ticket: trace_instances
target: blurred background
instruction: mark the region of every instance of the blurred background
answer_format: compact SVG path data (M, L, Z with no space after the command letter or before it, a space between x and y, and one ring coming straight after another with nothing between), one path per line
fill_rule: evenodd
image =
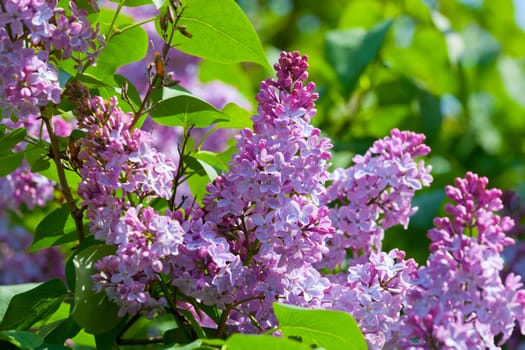
M412 218L408 232L398 229L389 229L384 248L399 247L423 264L428 254L426 232L432 224L432 218L442 214L444 202L444 187L469 170L490 178L489 186L525 193L525 0L347 0L236 0L251 19L273 63L281 50L297 50L309 56L311 80L316 83L320 98L317 105L318 113L313 121L334 143L334 167L348 167L355 153L364 153L374 140L386 136L393 127L424 133L432 150L426 161L433 166L434 185L420 194L415 199L420 211ZM252 101L258 88L257 83L269 74L254 66L223 66L205 61L200 64L200 79L204 81L218 75L226 82L239 87L244 96Z

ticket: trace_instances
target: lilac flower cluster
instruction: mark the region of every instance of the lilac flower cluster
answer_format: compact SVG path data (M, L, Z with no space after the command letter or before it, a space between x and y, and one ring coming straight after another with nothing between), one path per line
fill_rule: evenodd
M511 191L504 191L502 197L503 207L502 214L507 215L512 218L515 224L511 231L509 232L509 236L515 239L516 243L505 248L502 254L505 262L504 269L500 275L504 279L511 273L521 276L522 280L525 279L525 220L525 204L522 198L517 192ZM513 334L506 344L508 349L525 349L525 336L520 333L519 327L515 327Z
M430 173L431 167L425 165L421 159L417 164L414 158L428 154L430 150L424 143L425 135L394 129L389 137L376 141L364 156L358 155L353 158L354 165L347 169L336 169L331 176L332 183L328 188L327 194L323 197L323 201L330 204L330 218L337 230L330 242L331 249L330 260L326 262L330 268L343 264L350 252L351 262L360 263L367 261L371 253L380 251L385 229L401 223L406 229L410 216L416 212L417 208L412 207L411 202L415 192L425 186L429 186L432 180Z
M240 330L266 329L274 323L270 305L276 300L301 305L319 305L323 292L328 286L328 281L314 267L328 251L326 242L333 232L326 208L318 203L325 190L323 184L326 180L330 145L327 139L321 138L319 130L308 124L315 112L314 102L317 98L314 83L305 84L307 64L306 58L295 53L282 53L276 66L277 80L269 79L261 83L261 90L257 97L259 104L258 114L253 117L254 130L243 130L229 171L223 174L208 186L209 195L205 196L203 209L195 213L188 227L184 250L180 250L178 269L174 276L174 285L188 295L218 306L231 308L230 324ZM260 323L253 326L252 318Z
M23 204L29 210L33 210L35 206L44 207L46 203L53 199L54 193L54 183L50 180L39 174L32 173L26 163L5 177L0 178L0 211L4 211L7 209L18 211Z
M488 180L468 172L465 179L456 179L455 187L446 186L446 196L457 204L447 204L445 210L452 218L445 217L434 219L435 228L429 231L431 253L425 266L420 268L412 282L413 288L407 295L397 343L404 349L499 349L498 346L506 342L513 331L516 320L521 324L521 333L525 333L525 293L519 276L510 273L503 281L500 276L503 267L502 250L514 242L505 233L512 229L513 223L509 217L501 217L494 213L502 209L501 191L497 189L486 189Z
M503 272L505 276L509 273L512 272L525 278L525 223L523 219L525 216L525 205L521 197L518 193L511 191L505 191L502 196L502 200L504 208L503 213L511 217L515 224L511 231L509 232L509 236L516 240L516 244L506 247L503 252L503 256L505 261L505 269Z
M57 247L43 249L33 253L26 252L32 241L32 235L24 228L11 223L8 216L5 212L0 211L0 285L4 285L43 281L53 278L64 278L64 256Z
M330 288L326 291L323 306L329 309L348 311L355 318L368 343L370 349L383 349L385 343L391 340L398 326L407 292L411 289L411 281L417 269L417 264L413 259L405 260L405 253L397 249L387 252L372 252L367 262L363 264L356 264L349 267L348 271L332 276Z
M0 8L0 109L4 117L9 117L13 115L24 118L33 115L39 115L39 108L52 102L58 104L62 90L59 84L56 70L50 63L51 55L56 55L61 59L71 58L73 52L83 53L82 59L74 58L80 66L82 60L93 60L97 53L95 39L103 44L103 38L94 31L86 18L87 12L78 9L74 3L70 3L71 15L67 16L64 9L58 8L56 0L43 1L39 0L20 1L16 0L2 1ZM88 54L88 49L93 51Z
M76 112L79 117L79 127L86 130L86 136L81 143L81 150L78 156L82 163L80 174L83 180L79 185L78 192L86 209L86 216L89 220L90 230L96 238L117 246L116 255L108 255L96 264L100 272L94 277L98 290L105 290L109 298L121 306L119 314L123 316L127 313L132 315L141 312L151 317L166 305L166 298L153 296L150 291L150 282L161 280L161 274L170 274L169 257L177 254L178 245L182 242L184 233L178 221L172 217L169 211L163 214L158 213L149 205L149 200L156 198L170 199L171 195L173 178L176 168L173 162L149 146L150 135L142 130L131 128L133 115L124 113L117 105L116 97L106 101L99 97L84 97Z
M53 198L56 184L52 181L40 174L32 172L25 159L21 166L10 174L0 178L0 212L7 209L18 212L22 204L29 210L33 210L34 206L43 207ZM0 124L12 129L24 127L29 137L38 138L48 141L49 137L46 130L42 128L42 121L35 116L29 116L27 118L15 121L8 119L0 120ZM71 133L74 125L74 121L67 121L59 117L53 117L52 122L54 131L57 136L66 137ZM18 152L25 150L27 146L26 142L20 142L12 150Z
M56 247L44 249L30 253L25 252L33 240L31 233L24 228L14 223L11 215L20 215L23 210L31 211L38 207L44 208L47 204L55 198L56 184L52 181L40 174L32 172L25 159L21 166L10 174L0 178L0 284L8 284L43 281L50 278L63 277L64 265L64 254ZM41 130L41 121L34 116L30 116L22 120L14 121L7 119L0 120L1 124L13 129L24 127L27 132L28 136L35 138L40 137L44 140L48 140L48 136L45 130ZM59 136L68 136L72 129L71 123L60 118L53 118L54 132ZM15 146L13 150L19 152L24 150L27 146L24 141Z
M407 227L409 219L416 209L411 204L415 191L431 183L430 168L414 158L428 154L423 135L394 129L390 136L375 142L366 155L354 157L354 165L348 169L328 173L331 145L310 122L315 113L315 85L307 82L307 59L296 52L283 52L276 66L277 78L264 81L257 96L258 112L253 118L254 128L242 130L230 168L210 184L202 205L158 214L150 205L150 198L170 199L175 164L147 145L151 135L144 131L131 128L131 116L118 109L115 100L105 101L99 98L83 98L79 125L87 131L80 154L82 182L79 190L93 234L116 247L117 252L97 262L96 287L121 306L120 315L142 313L152 317L170 302L168 292L153 291L152 285L160 284L204 304L219 307L224 315L216 326L222 333L264 331L276 324L271 303L278 301L301 306L345 310L355 317L371 349L416 349L497 348L509 338L517 321L525 332L525 293L519 278L510 273L504 281L499 277L503 267L502 250L514 242L504 234L512 228L512 220L494 214L501 209L500 190L487 190L487 180L471 173L446 189L447 196L456 203L445 208L452 218L438 218L429 234L431 253L425 266L419 267L400 250L382 251L381 244L385 230L397 224ZM216 321L206 318L202 322L208 325ZM193 308L196 318L200 319L199 311Z

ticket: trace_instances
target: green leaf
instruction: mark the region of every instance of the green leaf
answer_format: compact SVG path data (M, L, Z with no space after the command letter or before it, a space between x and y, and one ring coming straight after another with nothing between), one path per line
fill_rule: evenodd
M35 323L52 315L59 307L66 295L67 291L62 280L58 279L53 279L39 285L31 290L15 295L11 300L0 325L0 330L7 330L11 329L24 330L29 328Z
M196 319L193 313L187 310L181 309L179 310L190 323L192 328L195 332L197 337L202 338L206 338L207 336L204 330ZM185 343L188 343L191 341L191 338L190 340Z
M221 170L226 171L228 170L228 163L223 160L217 153L203 150L204 151L199 151L194 155L198 160L202 160L208 164L213 166Z
M107 84L107 82L99 78L98 77L88 73L84 73L77 76L77 79L83 82L86 86L91 88L96 87L101 87L112 86Z
M428 144L432 144L433 141L437 138L440 131L443 119L443 115L441 109L441 102L439 97L425 90L420 90L419 97L419 105L420 115L422 119L423 132L426 136L428 140Z
M18 143L22 142L27 134L26 128L18 128L0 137L0 156L3 156L12 154L12 148L18 144Z
M30 166L32 172L38 172L46 170L50 167L50 163L48 159L47 152L44 148L34 145L28 145L24 151L24 155L26 160Z
M291 339L282 338L266 335L234 334L226 340L227 350L264 350L268 349L277 350L311 350L312 348L307 345ZM347 348L342 347L338 349L346 349Z
M152 0L125 0L124 5L130 7L136 7L140 6L149 5L152 3ZM117 3L122 2L119 0L109 0L112 2Z
M45 343L36 349L34 350L71 350L71 348L63 345L57 344L51 344Z
M88 68L85 75L95 81L99 82L103 82L107 85L116 86L118 85L114 78L114 74L117 68L132 62L138 61L144 58L147 52L148 44L148 37L146 32L143 28L139 26L129 29L125 28L132 25L134 20L130 17L119 14L117 20L115 21L116 33L110 37L99 56L96 65ZM105 32L108 28L115 14L114 10L105 9L101 9L100 13L95 16L88 17L94 24L100 23L101 32Z
M178 24L186 27L186 31L192 34L191 38L180 35L175 38L173 43L177 49L188 54L197 56L221 63L255 62L270 70L271 70L261 43L257 34L249 20L239 6L232 0L186 0L184 10Z
M115 250L115 246L99 245L94 245L85 249L73 258L73 263L75 267L75 303L71 315L74 321L87 332L93 334L101 334L109 331L118 325L121 319L117 315L119 307L108 299L105 292L96 293L93 289L94 284L91 276L97 272L94 266L96 262L105 256L114 254Z
M170 345L167 347L161 348L167 350L214 350L219 348L225 344L224 340L218 339L198 339L188 344L180 345Z
M163 334L164 345L165 344L187 344L191 343L192 340L187 333L187 332L180 328L176 328L168 330Z
M163 99L150 113L153 119L160 124L170 126L181 126L187 128L191 127L202 128L209 126L220 121L227 121L228 117L219 111L213 106L207 102L193 95L188 91L176 89L166 89L168 98Z
M521 60L521 61L510 58L512 57L503 56L498 61L497 65L498 71L504 84L504 88L508 95L510 97L523 108L525 108L525 100L524 96L525 86L525 61Z
M196 174L192 176L187 180L190 189L198 204L200 205L202 204L202 200L204 196L207 192L206 188L210 181L209 177L206 175L202 175Z
M38 335L32 332L24 331L8 330L10 331L4 331L0 332L0 341L6 341L19 347L19 349L23 349L32 350L38 347L43 344L43 339Z
M84 240L80 242L76 248L67 261L65 265L66 282L68 287L75 293L75 286L76 282L75 269L74 258L84 250L94 245L103 245L103 241L96 241L93 235L88 235Z
M190 169L194 171L196 175L207 178L206 181L209 182L214 180L218 176L217 172L211 165L204 161L191 156L184 156L184 162Z
M75 222L70 213L69 205L67 203L54 210L41 220L37 227L34 239L32 244L27 251L32 252L40 249L75 241L78 239Z
M228 116L230 120L219 122L217 126L221 128L232 128L236 129L251 128L253 127L253 123L251 119L251 112L233 103L229 103L223 108L222 113Z
M284 336L293 337L300 337L305 344L312 344L330 350L346 349L351 350L366 350L367 346L363 336L356 322L351 315L345 312L341 311L314 309L306 309L284 304L274 303L273 306L275 314L279 322L279 328Z
M68 184L70 188L78 188L78 186L81 180L81 178L76 172L72 171L67 171L66 169L65 173ZM60 180L55 166L52 166L44 170L39 171L40 174L51 180L57 182L55 183L60 183Z
M385 39L392 22L391 20L386 20L378 24L369 31L359 29L339 30L328 32L326 36L326 47L328 59L334 68L343 85L343 91L346 96L352 91L359 77L364 71L368 64L375 59Z
M361 0L359 1L354 1L348 2L346 6L343 9L339 18L339 28L369 28L376 24L383 19L384 11L382 4L374 0Z
M49 344L64 344L65 341L74 337L80 332L80 328L76 322L70 317L57 323L56 327L51 330L45 337L45 342Z
M216 178L218 177L218 173L217 172L211 165L204 161L200 159L197 159L197 160L200 164L204 170L208 178L209 178L209 182L212 182Z
M427 90L436 95L440 95L447 92L455 92L456 81L457 77L451 73L449 58L445 36L435 28L424 27L416 30L412 43L410 47L390 47L384 51L385 61L393 72L400 73L414 82L418 86L423 89ZM432 51L432 55L427 54Z
M7 285L0 285L0 319L4 318L5 313L12 298L16 295L24 292L34 288L40 284L38 283L25 283L27 284Z
M396 77L396 79L384 81L374 87L374 92L377 97L377 104L380 106L397 105L401 104L410 105L417 95L418 89L409 79Z
M3 164L0 168L0 177L2 177L8 175L22 165L22 162L24 157L24 153L23 152L19 152L17 153L12 153L8 154L0 155L0 164Z
M106 332L94 335L97 349L113 350L118 350L121 348L117 344L116 340L128 322L128 317L123 317L117 325L110 330Z

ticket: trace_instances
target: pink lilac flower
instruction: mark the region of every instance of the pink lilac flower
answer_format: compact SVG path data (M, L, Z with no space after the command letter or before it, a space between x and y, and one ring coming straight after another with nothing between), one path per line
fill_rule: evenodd
M0 178L0 212L7 210L19 213L22 208L32 211L36 207L45 207L49 201L53 200L57 184L39 173L32 172L26 160L24 159L21 166L9 174ZM34 115L29 117L15 121L8 119L0 120L0 124L12 129L24 128L27 132L27 136L35 139L50 140L46 130L42 128L42 121ZM65 120L57 116L52 118L52 122L55 134L58 136L65 137L69 136L74 126L74 121ZM25 150L28 142L22 141L11 150L15 152L20 152ZM42 148L41 152L44 154L48 151Z
M64 278L64 254L56 247L47 248L31 253L27 253L26 250L30 246L33 239L32 235L24 228L20 226L12 224L6 212L0 209L0 285L5 285L44 281L53 278Z
M315 113L314 102L317 98L314 83L305 83L307 66L306 56L283 52L276 66L278 80L268 79L261 84L261 92L256 96L259 103L258 114L253 117L254 130L243 130L228 172L224 173L208 186L209 193L203 200L204 208L195 211L187 224L184 249L174 258L175 270L173 284L188 295L221 307L230 305L229 326L240 331L266 329L276 323L271 308L275 300L302 305L319 305L329 281L314 268L328 251L326 243L333 231L326 207L319 205L319 199L325 190L330 144L328 140L320 137L320 131L308 123ZM259 322L254 325L252 318Z
M0 107L4 118L9 118L13 115L19 117L37 116L41 113L39 108L48 104L51 102L58 103L60 99L61 88L59 87L57 74L55 68L48 63L44 52L36 53L33 48L24 48L21 41L11 42L4 28L0 29L0 48L2 49L0 55Z
M366 339L369 349L383 349L386 343L391 340L400 320L407 292L412 288L411 281L417 269L417 265L413 259L405 260L405 252L395 249L389 252L372 252L369 257L369 261L363 264L354 264L345 272L330 276L330 287L326 290L322 305L324 308L347 311L355 318Z
M94 277L96 290L104 290L110 299L120 306L119 316L140 314L150 317L161 312L166 304L165 296L152 295L150 288L152 283L161 280L161 274L171 274L170 257L178 254L178 246L183 242L184 230L169 210L163 213L157 213L150 205L150 200L163 198L168 201L171 196L173 177L176 170L175 164L149 145L150 135L143 130L131 128L133 115L124 112L118 107L116 97L106 101L99 97L84 97L75 112L79 115L79 127L86 130L86 137L81 140L81 150L78 156L82 163L80 173L82 180L79 185L78 192L86 209L86 216L89 220L90 230L96 238L117 246L115 255L106 256L95 265L99 271Z
M33 210L36 206L43 207L54 198L54 182L39 174L31 172L28 165L24 164L13 172L5 177L0 178L0 211L4 211L8 209L15 211L19 211L23 206L29 210Z
M525 232L525 222L523 219L525 216L525 205L522 198L517 192L511 191L504 191L502 197L503 207L502 214L510 216L513 220L515 224L511 231L509 231L508 235L516 240L515 244L505 248L502 254L505 262L504 268L500 275L504 278L511 273L518 275L523 279L525 278L525 244L524 240ZM506 344L508 349L521 349L525 348L525 336L520 333L519 327L516 326L514 331L511 337Z
M153 296L150 290L150 284L154 281L160 281L160 273L167 274L171 273L169 257L178 254L178 245L182 243L184 232L178 222L170 217L168 213L161 215L155 212L151 207L141 208L130 207L119 221L117 230L122 234L117 237L117 254L107 256L100 260L95 265L100 272L94 275L97 291L104 290L110 299L120 306L119 314L121 317L127 314L133 315L140 312L150 317L162 312L163 308L167 303L164 296L158 297Z
M370 253L380 251L385 230L395 225L400 224L407 228L410 216L416 212L417 208L411 206L411 202L415 192L424 186L428 186L432 180L430 173L431 167L425 165L423 161L416 162L414 158L428 154L431 149L423 143L425 135L394 129L389 137L376 141L364 156L358 155L353 158L354 165L347 169L336 169L331 175L332 182L322 199L330 208L330 218L337 230L330 242L331 252L327 264L331 269L345 262L348 253L355 263L367 261Z
M0 284L8 284L32 282L37 282L56 277L63 277L64 265L64 256L58 248L43 249L32 253L26 253L27 250L34 238L30 232L14 223L13 217L7 214L18 215L25 210L31 211L39 207L43 208L55 199L56 183L38 173L32 172L25 159L21 166L9 174L0 178ZM35 116L29 116L26 118L17 120L5 119L0 120L0 124L4 125L11 129L25 128L28 136L36 139L49 140L47 131L42 129L42 121ZM52 121L56 135L65 137L69 135L73 127L72 122L55 116ZM17 152L21 152L28 146L25 140L11 149ZM41 150L44 155L47 150Z
M59 85L57 71L52 65L50 55L56 55L61 59L67 59L72 57L72 52L82 53L83 59L75 58L79 67L84 60L94 60L100 49L96 47L95 40L102 44L104 39L94 31L86 17L88 12L78 9L74 3L70 2L71 14L66 17L65 10L56 7L57 1L40 1L34 0L26 1L6 0L0 7L0 109L4 118L36 116L40 115L40 108L50 103L59 103L62 90Z
M432 242L430 246L431 253L425 266L421 267L412 281L414 288L408 292L397 339L398 346L405 349L497 349L508 340L517 321L521 326L521 333L525 333L525 291L522 287L521 278L511 273L504 280L499 276L503 268L502 250L514 241L505 234L512 229L513 223L509 217L501 217L494 213L502 209L501 191L497 189L487 189L488 179L468 172L465 179L456 179L455 187L446 186L446 196L457 204L446 204L445 210L451 217L436 218L434 222L435 226L428 234Z

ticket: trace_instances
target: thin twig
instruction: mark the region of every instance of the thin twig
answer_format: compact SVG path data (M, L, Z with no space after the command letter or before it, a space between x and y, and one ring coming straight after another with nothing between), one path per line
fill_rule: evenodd
M56 135L55 135L51 121L51 117L42 117L50 138L52 150L52 157L55 163L59 179L62 192L70 209L71 215L73 217L76 227L79 241L83 241L85 237L83 222L83 214L82 210L78 208L70 188L68 184L66 174L60 158L60 149Z
M160 281L160 285L166 299L168 303L169 309L171 309L171 314L173 315L174 319L177 324L178 328L182 329L183 333L184 332L188 339L193 339L186 326L186 321L183 316L180 315L177 311L177 307L174 300L172 300L172 296L168 289L168 288L164 282L165 281Z

